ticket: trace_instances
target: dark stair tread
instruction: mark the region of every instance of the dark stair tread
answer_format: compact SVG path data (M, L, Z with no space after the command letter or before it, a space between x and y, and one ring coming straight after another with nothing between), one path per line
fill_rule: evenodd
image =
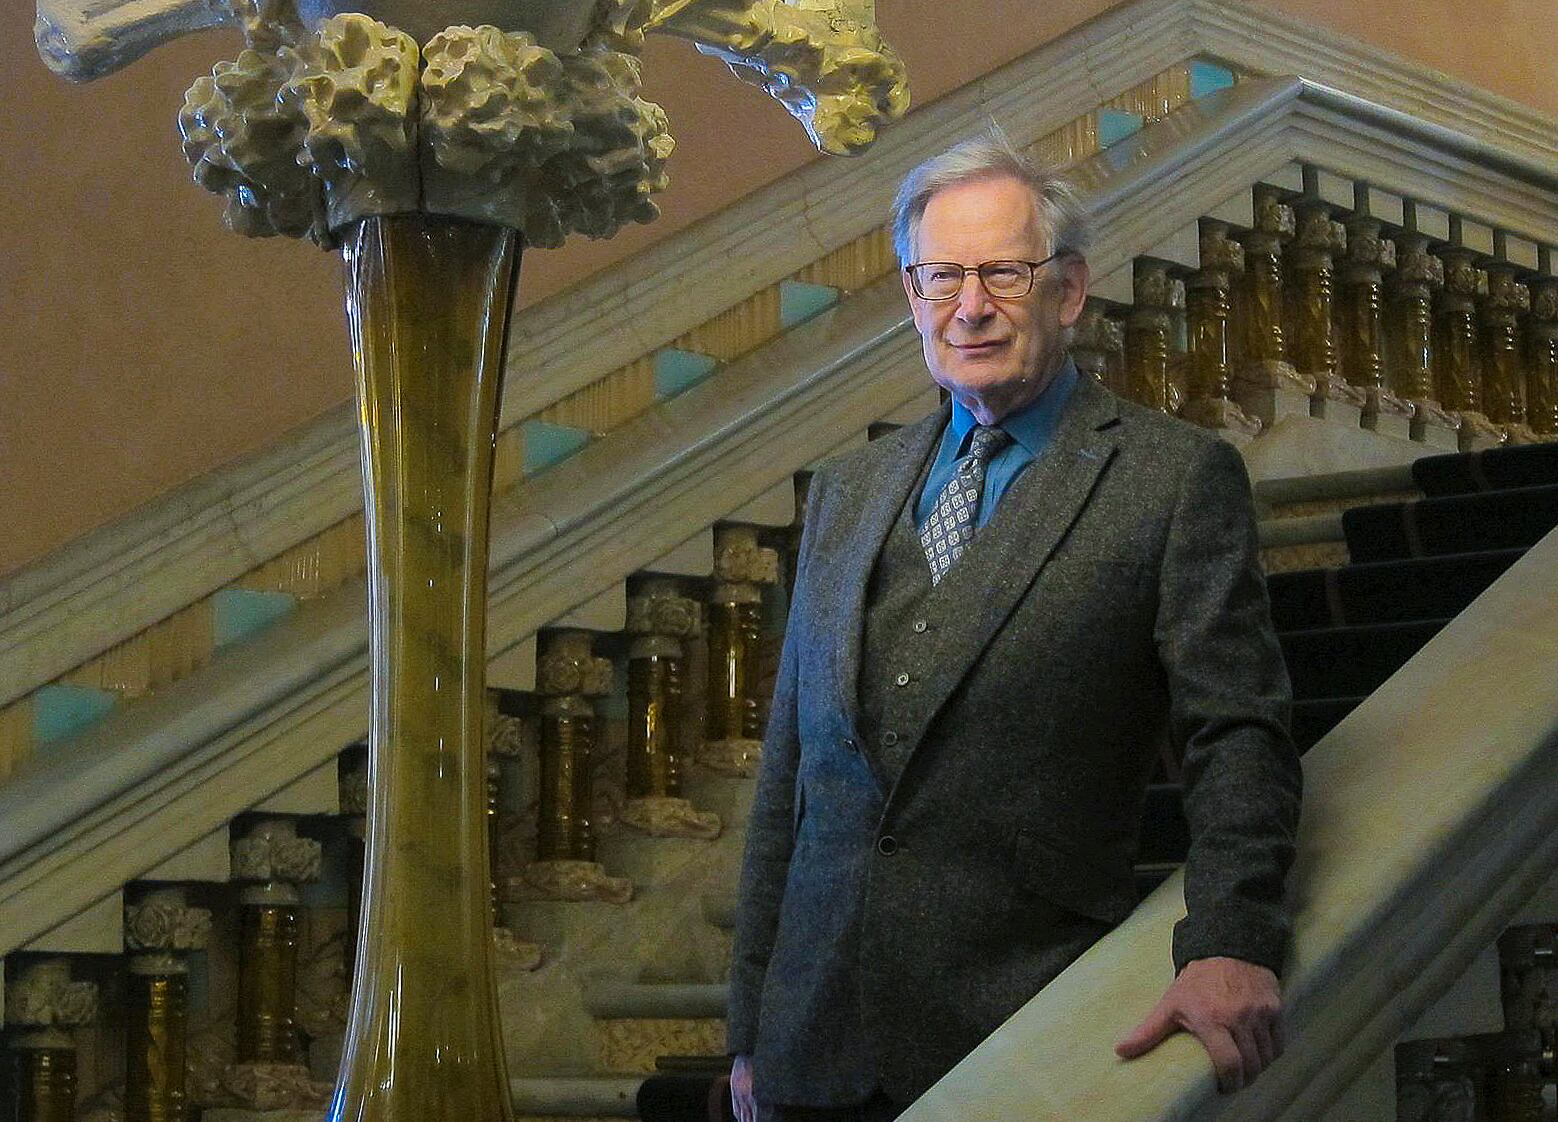
M1333 728L1364 700L1364 696L1295 700L1292 713L1292 733L1296 748L1302 754Z
M1344 512L1342 518L1350 557L1354 562L1386 560L1525 547L1533 545L1558 524L1558 484L1479 493L1438 497L1407 502L1357 507Z
M728 1082L729 1061L725 1060L723 1073L659 1073L647 1076L639 1088L636 1098L637 1116L645 1122L704 1122L710 1118L734 1119Z
M1524 553L1523 547L1420 558L1364 562L1331 568L1276 573L1267 578L1273 623L1281 631L1446 618L1459 613Z
M1279 635L1295 699L1342 698L1370 694L1416 653L1449 620L1441 619L1360 626L1289 631Z
M1539 444L1498 448L1477 452L1424 457L1414 462L1411 469L1414 480L1427 495L1437 496L1546 485L1558 483L1558 441Z

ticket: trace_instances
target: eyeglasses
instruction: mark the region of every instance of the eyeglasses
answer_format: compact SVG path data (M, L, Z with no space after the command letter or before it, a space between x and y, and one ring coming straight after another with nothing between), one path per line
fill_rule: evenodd
M990 297L1009 299L1026 296L1032 289L1037 270L1055 259L1069 255L1070 250L1061 250L1040 261L1006 260L987 261L976 266L966 266L950 262L926 262L908 265L903 270L908 274L913 290L918 297L932 302L954 299L961 293L967 274L976 273Z

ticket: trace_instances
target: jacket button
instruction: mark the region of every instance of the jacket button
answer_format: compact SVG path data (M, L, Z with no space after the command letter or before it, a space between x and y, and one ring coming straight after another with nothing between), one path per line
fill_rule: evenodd
M922 619L918 619L913 622L912 627L913 631L917 634L924 633L927 629L928 625L926 620Z
M898 850L898 842L892 835L885 835L878 839L877 848L878 852L884 856L893 856Z
M883 733L881 737L881 742L884 746L891 747L895 746L899 740L898 734L890 730Z
M908 685L910 681L910 675L907 673L899 673L894 680L897 686L902 687Z

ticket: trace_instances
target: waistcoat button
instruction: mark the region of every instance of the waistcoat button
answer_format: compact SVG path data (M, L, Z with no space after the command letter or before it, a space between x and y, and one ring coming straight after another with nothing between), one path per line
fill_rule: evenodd
M902 687L908 685L910 681L910 675L907 673L899 673L894 680L897 686Z
M883 733L881 737L881 742L884 746L891 747L896 745L899 740L898 734L890 730Z
M878 840L877 847L879 853L884 856L890 856L895 854L898 850L898 842L892 835L885 835Z

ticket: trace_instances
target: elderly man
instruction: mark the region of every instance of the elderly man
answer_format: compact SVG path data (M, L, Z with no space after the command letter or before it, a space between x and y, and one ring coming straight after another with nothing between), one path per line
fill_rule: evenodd
M1187 915L1173 933L1174 980L1156 1009L1116 1050L1130 1058L1183 1028L1203 1042L1225 1091L1249 1082L1280 1052L1278 978L1289 927L1282 894L1299 809L1300 771L1287 729L1290 692L1259 568L1249 484L1237 451L1214 435L1119 399L1075 369L1064 348L1087 297L1084 218L1068 187L994 136L967 141L911 172L895 202L894 232L910 306L931 377L951 394L951 407L822 467L812 481L793 603L747 839L730 987L729 1028L734 1106L740 1119L891 1119L1135 907L1132 868L1146 787L1164 728L1181 754L1191 844L1186 866Z

